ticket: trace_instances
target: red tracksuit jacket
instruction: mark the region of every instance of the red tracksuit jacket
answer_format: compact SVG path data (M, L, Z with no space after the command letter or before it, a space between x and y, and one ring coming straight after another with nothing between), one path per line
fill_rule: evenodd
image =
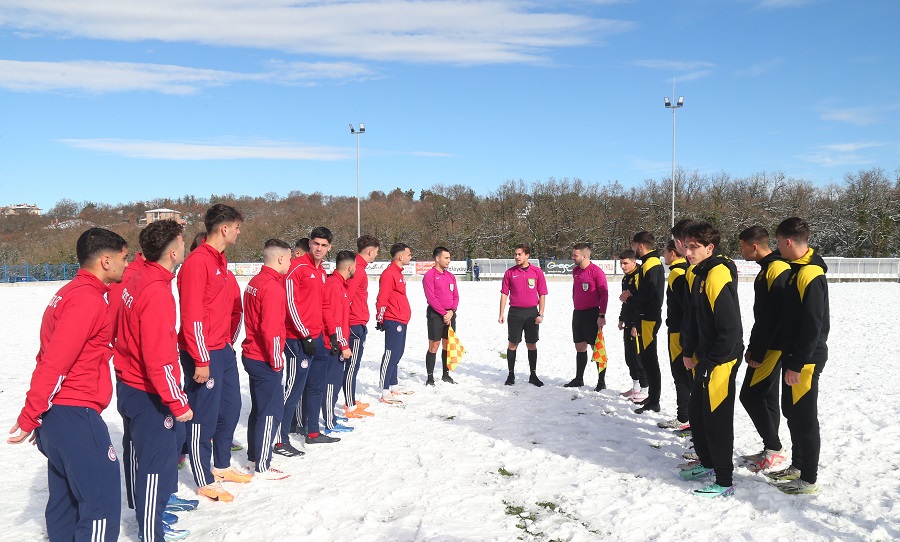
M368 302L368 277L365 271L368 263L359 253L356 257L356 267L354 276L346 281L351 304L349 322L350 326L359 325L366 325L370 317Z
M120 292L117 332L113 362L118 380L129 386L151 394L159 395L162 402L176 418L191 409L186 395L181 388L181 372L178 356L176 329L176 310L171 285L175 275L156 263L140 259L129 265L138 267L130 275Z
M393 262L381 274L379 281L379 291L376 301L376 319L380 324L385 320L397 321L405 325L410 321L411 311L406 292L407 285L402 273L402 268Z
M347 281L336 271L327 278L325 289L325 294L323 306L323 312L325 328L325 335L324 339L326 348L330 349L332 345L330 335L336 335L341 350L349 348L349 325L350 303Z
M178 274L177 281L181 321L181 326L178 336L178 343L180 350L187 351L198 367L208 366L210 360L209 351L223 348L231 341L232 321L235 304L234 295L234 286L229 282L226 256L205 242L188 255Z
M324 326L322 310L326 273L321 265L317 266L309 253L292 260L290 269L285 278L287 312L285 325L287 337L296 339L310 337L315 338L321 334Z
M231 315L230 336L230 344L236 344L243 324L243 317L242 294L238 283L234 274L230 270L227 275L229 283L233 291L234 302Z
M244 292L244 303L246 336L242 344L242 354L248 358L270 364L274 371L281 371L284 365L285 322L284 317L286 309L286 296L282 276L271 267L263 266L259 274L251 279Z
M43 314L40 333L40 349L36 357L37 364L33 373L25 404L17 420L21 430L31 432L41 424L40 416L54 405L89 407L100 413L108 406L112 395L112 385L109 367L112 333L108 315L108 305L104 296L109 288L93 275L85 270L79 270L74 278L53 296Z

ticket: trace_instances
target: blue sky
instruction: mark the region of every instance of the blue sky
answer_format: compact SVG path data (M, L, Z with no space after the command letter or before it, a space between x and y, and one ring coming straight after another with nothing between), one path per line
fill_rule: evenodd
M47 209L62 198L113 203L187 194L285 194L292 190L352 196L356 191L356 142L347 124L365 122L367 133L360 138L362 191L428 188L435 184L466 184L485 195L508 179L579 178L588 182L619 181L626 186L671 175L672 113L662 105L674 81L686 104L677 113L677 165L688 171L742 175L778 171L823 185L856 171L878 166L892 173L900 167L900 2L893 0L702 0L671 2L596 0L527 1L273 0L0 0L0 205L29 202Z

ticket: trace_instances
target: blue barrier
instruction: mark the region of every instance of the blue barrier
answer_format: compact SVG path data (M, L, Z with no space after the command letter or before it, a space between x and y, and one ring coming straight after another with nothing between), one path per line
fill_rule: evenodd
M28 282L51 281L63 281L72 279L79 269L79 264L52 264L48 263L42 264L8 264L3 261L2 268L2 275L0 275L0 283Z

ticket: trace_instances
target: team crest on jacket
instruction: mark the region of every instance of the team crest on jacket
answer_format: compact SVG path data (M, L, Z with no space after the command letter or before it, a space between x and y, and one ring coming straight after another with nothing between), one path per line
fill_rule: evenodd
M110 461L116 462L117 458L113 445L110 445L108 449L107 455Z
M300 364L301 368L306 369L309 367L309 360L305 358L303 359L302 359Z
M451 283L449 286L449 288L451 292L454 291L454 284Z
M589 290L589 286L591 286L587 283L582 283L582 290L586 292Z
M215 381L213 378L209 378L206 383L205 385L207 389L213 389L214 385L215 385Z
M705 293L704 292L705 280L703 280L700 285L699 292L701 294Z
M402 325L398 325L397 328L397 333L402 332Z
M164 423L164 427L167 429L172 429L174 426L174 421L173 416L169 415L165 417Z
M536 280L533 278L529 278L527 282L529 290L530 289L534 289L536 284Z

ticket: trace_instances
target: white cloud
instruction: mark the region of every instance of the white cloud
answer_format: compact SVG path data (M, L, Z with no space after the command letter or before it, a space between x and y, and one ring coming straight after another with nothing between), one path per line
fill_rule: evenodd
M676 72L692 72L711 69L715 67L715 64L705 61L685 61L671 60L650 59L646 60L639 60L632 62L633 65L652 69L657 69Z
M762 61L742 69L736 71L735 74L739 77L758 77L765 74L776 66L782 63L782 59L772 59L770 60Z
M428 2L407 0L351 0L329 1L295 0L258 0L251 2L232 0L119 0L112 2L105 0L0 0L0 26L23 32L118 41L139 41L190 42L218 46L250 47L291 53L411 62L474 64L541 62L550 49L597 43L607 36L633 28L632 22L593 18L577 14L548 12L542 5L511 0L441 0Z
M62 139L58 141L74 148L132 158L174 160L224 160L247 159L288 160L333 161L356 159L355 148L344 148L257 139L248 141L243 141L233 138L205 141L162 141L108 138L97 139ZM450 153L427 151L388 151L368 150L369 155L388 156L409 156L439 158L452 157Z
M880 120L878 113L872 108L866 107L856 107L858 108L830 109L821 114L822 120L841 122L858 126L865 126L878 123Z
M761 0L757 5L758 8L772 9L791 8L811 4L814 0Z
M860 152L869 149L891 146L893 144L880 142L860 142L856 143L843 143L829 144L818 146L814 152L797 157L805 161L828 167L836 167L863 166L875 164L877 160Z
M656 70L661 70L676 74L674 78L676 82L688 82L697 80L712 74L716 65L710 62L697 60L691 61L674 60L652 59L632 61L632 65Z
M851 143L833 144L823 145L822 148L826 150L842 153L849 153L868 148L872 148L885 146L885 143L875 142L864 142L862 143Z
M681 74L676 77L677 82L685 82L694 81L710 75L713 73L713 70L700 70Z
M79 149L124 156L132 158L176 160L222 160L245 159L296 160L329 161L346 160L355 157L355 149L267 141L235 142L178 142L118 139L61 139L60 142Z
M247 73L191 68L172 65L93 61L41 62L28 62L9 60L0 60L0 87L16 91L36 92L51 91L77 91L91 93L99 93L133 91L148 91L179 95L193 94L205 88L247 81L268 82L286 84L314 84L323 80L360 79L373 77L374 72L366 67L346 62L326 63L284 62L274 61L267 64L268 71L256 73Z

